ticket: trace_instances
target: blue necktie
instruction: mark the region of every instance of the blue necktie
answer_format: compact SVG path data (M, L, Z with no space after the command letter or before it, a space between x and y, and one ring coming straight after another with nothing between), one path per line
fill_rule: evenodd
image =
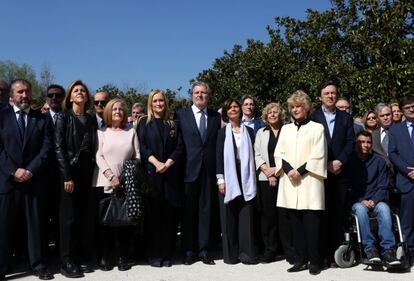
M200 111L201 114L199 128L200 135L203 142L203 143L205 142L206 130L206 120L204 111Z
M26 113L24 113L26 112L21 110L20 112L19 110L18 125L21 138L22 142L24 140L25 132L25 119L24 117Z

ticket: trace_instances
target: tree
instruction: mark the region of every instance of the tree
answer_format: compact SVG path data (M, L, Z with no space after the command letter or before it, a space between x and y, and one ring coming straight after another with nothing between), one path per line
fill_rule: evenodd
M4 80L9 83L16 79L25 79L29 81L32 85L33 98L39 97L41 92L41 87L36 79L36 75L32 67L26 64L19 65L11 61L0 61L0 80Z
M51 70L51 66L48 64L46 64L42 66L40 74L40 86L42 90L42 93L46 94L46 91L48 87L52 84L53 84L55 78Z
M223 56L215 60L211 69L204 70L197 76L197 80L208 82L214 92L211 100L216 107L228 96L239 98L245 94L254 94L262 105L270 101L278 101L284 104L288 95L297 89L303 89L316 100L316 88L322 82L328 80L338 81L342 95L351 100L356 111L362 112L380 102L388 102L398 99L401 95L413 94L414 66L412 62L414 58L414 2L406 0L399 1L385 0L332 0L332 9L320 12L309 9L305 20L299 20L288 17L275 17L275 27L268 26L269 42L265 43L249 39L245 48L236 44L231 52L225 51Z

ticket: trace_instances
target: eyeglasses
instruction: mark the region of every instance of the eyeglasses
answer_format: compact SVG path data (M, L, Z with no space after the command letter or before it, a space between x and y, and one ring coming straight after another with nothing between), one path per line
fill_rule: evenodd
M95 100L94 102L95 106L98 106L105 107L107 103L107 101L99 100Z
M61 98L63 95L64 94L58 93L48 93L47 96L49 98Z
M376 116L369 116L368 115L367 120L376 120Z

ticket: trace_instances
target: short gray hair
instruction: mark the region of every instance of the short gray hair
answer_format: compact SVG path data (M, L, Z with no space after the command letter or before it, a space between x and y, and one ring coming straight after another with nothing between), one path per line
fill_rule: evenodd
M378 116L381 110L385 107L388 107L392 112L392 109L390 105L386 103L379 103L375 106L374 110L377 116Z
M195 87L197 86L201 86L205 88L208 94L210 94L210 89L209 85L205 82L199 81L195 82L194 82L191 87L191 95L193 92Z
M144 109L144 105L142 103L138 102L136 103L134 103L132 107L132 109L135 108L139 108Z

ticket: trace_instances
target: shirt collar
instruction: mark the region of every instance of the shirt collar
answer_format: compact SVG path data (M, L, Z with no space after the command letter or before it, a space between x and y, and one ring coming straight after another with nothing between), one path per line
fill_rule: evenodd
M201 111L203 111L207 116L207 108L205 108L202 110L201 110L196 106L193 104L191 107L194 114L196 114L200 112Z
M17 113L21 111L21 109L20 109L15 105L13 105L14 112L17 114ZM27 108L23 110L28 116L30 109L30 107Z
M321 106L323 112L327 114L331 114L335 115L336 113L336 108L334 108L333 112L328 111L324 105Z

